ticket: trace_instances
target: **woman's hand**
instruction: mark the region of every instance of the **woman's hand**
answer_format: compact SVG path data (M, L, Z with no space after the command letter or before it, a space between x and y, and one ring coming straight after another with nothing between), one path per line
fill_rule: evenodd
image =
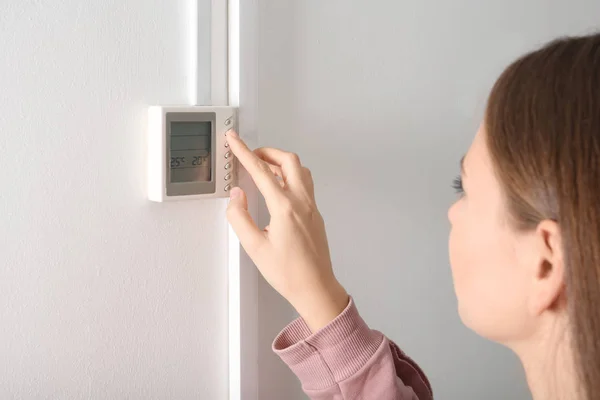
M261 148L252 152L234 131L228 131L227 140L231 150L248 172L264 197L271 217L270 224L263 230L259 229L248 212L247 198L242 190L236 187L231 190L227 216L242 245L268 283L285 298L299 313L313 332L325 326L343 311L350 299L333 274L324 223L315 203L313 180L310 171L302 166L297 155L272 148Z

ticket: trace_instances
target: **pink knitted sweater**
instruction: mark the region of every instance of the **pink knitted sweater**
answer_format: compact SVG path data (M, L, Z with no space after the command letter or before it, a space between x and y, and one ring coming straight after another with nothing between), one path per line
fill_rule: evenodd
M422 370L392 342L381 333L370 329L360 316L354 303L351 298L348 306L339 316L328 325L313 335L302 319L295 320L278 335L273 344L273 349L298 377L306 394L313 400L429 400L433 398L430 384Z

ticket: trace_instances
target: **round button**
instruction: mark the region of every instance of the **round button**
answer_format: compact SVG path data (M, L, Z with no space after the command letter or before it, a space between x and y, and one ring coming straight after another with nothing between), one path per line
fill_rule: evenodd
M224 156L226 159L230 158L231 154L229 151L227 152L226 152Z
M225 120L225 122L224 122L226 126L227 126L231 125L232 121L231 122L231 118L227 118L229 119Z
M230 179L231 179L231 174L229 173L227 174L226 174L224 178L226 181Z
M228 186L227 184L224 188L224 191L229 191L231 187L232 186L228 184Z
M230 164L229 162L225 164L224 168L226 169L230 169L231 167L231 162Z

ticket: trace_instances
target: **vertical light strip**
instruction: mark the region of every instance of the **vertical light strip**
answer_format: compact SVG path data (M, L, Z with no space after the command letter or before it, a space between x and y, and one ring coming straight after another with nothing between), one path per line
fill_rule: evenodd
M200 52L200 33L199 26L201 18L199 3L200 0L189 0L189 13L190 19L189 24L190 28L189 39L189 78L190 76L188 99L190 105L198 105L200 93L199 82L199 73L200 66L199 62Z
M216 106L224 106L228 105L228 87L228 54L229 42L228 27L228 7L227 0L211 0L211 51L210 55L211 73L211 105Z
M188 96L190 105L202 105L223 106L228 105L228 9L227 0L189 0L190 14L190 47L189 51L190 57L189 73L190 79ZM210 87L206 86L205 75L206 71L210 71ZM208 22L210 25L209 29L205 29Z
M240 7L239 0L229 0L229 6L228 8L229 14L228 18L229 22L228 27L228 54L229 60L228 67L229 71L228 94L229 105L235 107L239 107L240 103L240 26Z
M230 226L228 232L228 315L228 331L229 347L228 352L229 364L229 400L241 400L241 297L240 260L240 244L237 237Z
M241 373L242 355L241 350L242 342L241 292L242 288L241 273L240 243L234 231L229 225L228 236L228 245L229 249L228 260L229 285L228 300L229 307L228 311L229 319L229 400L242 400L242 390ZM228 51L228 63L227 67L228 73L228 105L239 108L240 76L240 27L239 0L228 0L228 41L227 45ZM238 130L239 128L239 113L238 115Z

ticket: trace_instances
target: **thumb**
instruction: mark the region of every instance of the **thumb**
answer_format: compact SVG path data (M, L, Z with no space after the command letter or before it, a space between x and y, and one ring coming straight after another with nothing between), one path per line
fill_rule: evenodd
M238 187L233 187L230 192L230 200L227 209L227 219L238 237L243 247L251 258L255 256L257 251L264 243L267 239L255 223L248 211L248 205L247 198L243 190Z

